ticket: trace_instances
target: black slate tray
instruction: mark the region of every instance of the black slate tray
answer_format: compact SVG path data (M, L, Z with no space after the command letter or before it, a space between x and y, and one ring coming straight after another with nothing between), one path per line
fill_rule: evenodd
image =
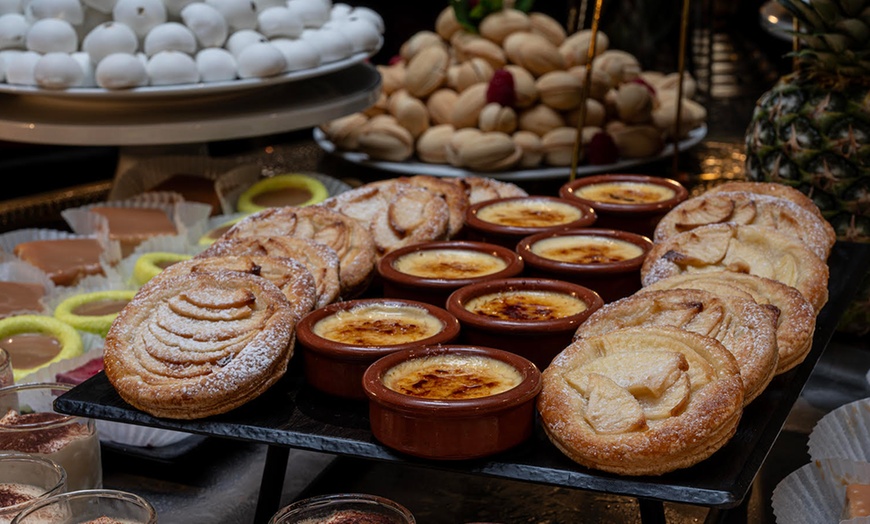
M861 278L870 266L870 244L837 243L828 261L830 269L829 301L818 317L812 349L802 364L778 377L745 410L736 434L722 449L698 465L656 477L631 477L608 474L581 467L567 458L550 443L539 426L530 440L511 450L487 459L456 462L429 461L401 455L379 444L369 429L367 403L334 399L319 393L304 382L297 358L283 379L261 397L229 413L201 420L183 421L156 418L132 408L119 397L102 372L57 399L54 406L60 412L213 436L267 444L273 449L292 448L331 453L341 456L399 462L439 469L636 497L646 500L692 504L714 508L733 508L743 501L816 363L828 344L845 309L854 296Z

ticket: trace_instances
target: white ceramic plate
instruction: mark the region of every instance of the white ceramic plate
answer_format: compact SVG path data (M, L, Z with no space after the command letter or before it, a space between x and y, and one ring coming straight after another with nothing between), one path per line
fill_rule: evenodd
M415 161L393 162L372 160L364 153L338 150L321 129L314 128L314 140L324 151L338 156L352 163L387 171L408 174L425 174L449 177L459 177L473 175L484 175L491 178L507 181L542 180L560 178L570 175L570 167L551 167L484 173L470 171L443 164L434 164ZM668 144L657 156L619 161L611 164L577 166L576 172L578 176L607 172L613 172L663 159L673 155L673 144ZM698 144L707 135L707 128L705 124L690 132L686 138L678 143L678 151L682 152Z
M99 101L119 101L137 99L190 97L226 93L235 93L313 78L341 70L362 62L366 60L380 49L380 45L371 52L361 52L344 59L322 64L319 67L294 71L270 77L239 79L219 82L182 84L166 86L146 86L129 89L110 90L97 87L70 88L62 90L49 90L34 86L16 85L0 82L0 93L60 98L92 99Z

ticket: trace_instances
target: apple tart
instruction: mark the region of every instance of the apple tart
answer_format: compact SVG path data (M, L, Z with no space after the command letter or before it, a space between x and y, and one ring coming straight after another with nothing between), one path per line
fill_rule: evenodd
M112 324L105 341L104 367L107 378L123 399L134 407L154 416L176 419L197 419L228 412L260 396L285 374L295 341L295 316L284 293L274 284L265 278L238 271L216 270L174 275L161 273L142 286Z
M543 372L543 386L537 402L543 429L553 444L570 459L586 467L624 475L658 475L697 464L718 450L734 435L742 413L743 387L738 366L730 352L715 339L678 328L657 326L627 328L576 340L561 352Z
M366 289L374 276L376 259L373 239L367 228L358 220L319 204L302 207L285 206L265 209L247 216L235 224L223 235L221 239L256 235L277 237L284 236L310 239L331 247L339 257L339 276L342 300L358 296Z
M460 177L456 179L457 183L463 187L468 196L470 205L483 201L501 198L513 197L530 196L527 192L519 186L510 182L502 181L487 177L475 176Z
M340 261L335 250L328 246L310 239L285 236L268 236L252 235L227 238L220 238L199 254L196 258L236 255L254 255L280 257L293 259L303 263L313 277L315 283L316 299L315 307L319 308L338 300L341 292L339 270Z
M812 199L797 189L787 185L771 182L739 181L735 180L716 185L705 192L710 193L722 191L726 192L743 191L772 196L789 200L822 218L822 213Z
M744 401L747 405L760 394L775 376L778 360L775 327L778 312L774 307L758 305L754 300L729 296L719 296L707 291L695 289L674 289L638 293L607 304L594 313L577 328L574 339L593 337L622 328L632 327L673 326L716 339L734 356L740 371L744 387Z
M829 223L815 214L787 199L745 191L718 191L703 194L686 200L667 213L659 222L654 232L654 241L660 242L678 233L691 230L699 226L726 222L771 227L806 244L822 261L827 259L836 240L836 233Z
M417 186L422 187L434 193L444 199L448 207L448 221L446 238L450 239L458 235L464 226L466 211L470 205L469 196L461 185L457 184L455 179L446 179L431 175L416 175L401 178L411 184Z
M223 256L199 257L176 263L166 268L166 277L197 272L225 270L237 271L262 277L273 283L284 293L296 322L315 308L317 295L314 277L303 263L291 258L263 255L226 255Z
M644 286L677 274L726 270L742 273L747 273L776 280L797 289L812 305L817 315L827 301L829 272L826 263L801 242L775 229L760 226L727 223L706 225L674 235L653 245L641 268L641 279Z
M779 312L776 325L776 341L779 355L776 374L784 373L801 363L811 349L816 320L815 313L811 304L795 288L771 279L749 274L726 271L697 273L684 273L663 279L643 288L638 292L684 288L705 290L718 295L729 295L753 300L762 305L771 305L777 308Z
M448 239L450 210L446 200L437 193L421 186L416 185L403 178L395 178L372 182L329 198L322 205L328 208L354 218L366 226L373 239L378 258L399 247L429 241Z

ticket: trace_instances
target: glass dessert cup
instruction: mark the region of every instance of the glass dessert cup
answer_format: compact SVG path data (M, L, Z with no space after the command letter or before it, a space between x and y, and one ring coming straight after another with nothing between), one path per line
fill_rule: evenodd
M0 388L0 450L24 453L53 460L66 470L68 490L102 488L102 470L100 445L94 419L57 413L53 408L54 400L71 389L73 385L57 383L24 383Z
M358 521L363 522L390 524L416 524L416 520L409 510L396 502L376 495L349 493L323 495L302 499L285 506L272 516L268 524L285 524L308 523L314 524L347 515L347 522L358 522L353 518L366 519Z
M157 524L158 518L155 508L145 499L133 493L110 489L86 489L63 493L46 498L30 506L13 519L12 524L87 524L93 522L103 522L102 518L108 518L112 522L121 522L125 524Z
M63 468L53 461L45 458L19 453L10 453L0 452L0 524L9 524L14 517L30 506L50 496L61 493L66 490L66 473Z

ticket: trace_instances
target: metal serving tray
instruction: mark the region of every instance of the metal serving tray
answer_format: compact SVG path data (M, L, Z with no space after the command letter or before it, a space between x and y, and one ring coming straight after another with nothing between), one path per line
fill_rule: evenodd
M318 392L304 382L297 357L284 379L261 397L229 413L201 420L183 421L156 418L132 408L120 398L102 372L57 399L54 407L61 412L206 435L268 444L273 464L267 462L264 480L270 469L284 473L287 447L359 458L373 459L612 494L637 497L641 502L669 502L690 504L720 509L734 508L743 501L816 363L833 335L838 321L856 292L858 282L870 264L870 244L837 243L830 257L829 301L818 316L812 349L802 364L775 378L762 394L746 408L735 436L718 452L698 465L659 476L628 477L604 473L578 466L552 445L539 427L529 441L511 450L487 459L456 462L428 461L398 454L378 443L369 428L367 403L334 399ZM276 493L280 495L280 485L263 482L259 503L257 512L266 515L277 509ZM283 457L283 464L273 462Z

